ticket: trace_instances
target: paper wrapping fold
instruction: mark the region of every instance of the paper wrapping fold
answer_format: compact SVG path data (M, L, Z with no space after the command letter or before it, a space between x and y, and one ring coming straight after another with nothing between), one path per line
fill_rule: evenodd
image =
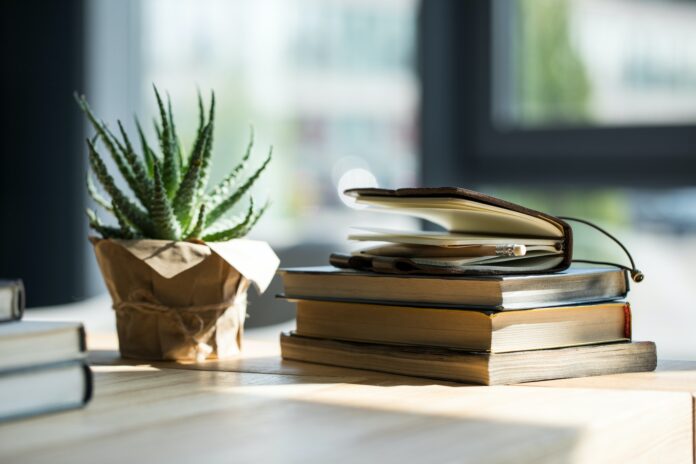
M95 253L116 314L120 350L123 357L157 360L202 360L208 357L224 358L232 356L241 350L244 321L246 317L246 292L251 281L261 293L267 288L279 264L278 258L266 243L248 240L234 240L227 242L210 244L156 240L117 240L92 238Z

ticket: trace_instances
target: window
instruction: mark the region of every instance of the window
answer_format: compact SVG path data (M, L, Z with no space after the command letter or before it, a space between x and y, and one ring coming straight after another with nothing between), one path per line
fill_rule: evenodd
M150 83L170 91L184 144L189 141L195 122L195 83L205 92L214 87L219 103L215 157L227 169L238 159L246 143L249 122L255 125L257 162L272 142L278 156L254 195L260 200L270 197L274 205L252 236L268 240L282 257L284 266L326 264L328 254L344 244L348 225L388 219L346 209L337 192L341 187L372 182L389 187L417 184L471 186L547 212L593 218L623 239L648 277L646 284L635 287L636 338L657 340L661 356L682 356L693 351L682 340L689 340L689 298L696 224L693 189L635 190L622 187L682 186L696 183L696 121L693 103L694 1L642 0L379 0L121 0L93 0L85 4L90 11L88 95L98 113L111 122L133 113L155 115ZM272 296L282 291L278 285L253 302L250 323L263 324L291 318L295 311ZM608 254L617 248L577 228L577 256L622 259ZM549 69L545 55L536 55L540 42L566 56ZM665 307L675 312L672 325L653 309Z
M498 1L493 13L493 36L500 38L494 44L495 61L493 65L495 117L495 123L502 127L602 126L696 124L696 25L696 2L672 1L600 0L526 0Z
M498 183L540 185L664 186L693 184L696 167L696 58L692 38L696 30L696 3L691 1L591 0L497 0L493 2L474 0L467 2L423 2L421 41L424 122L422 135L427 183Z
M273 143L275 160L256 188L255 198L263 202L268 196L274 204L253 235L268 240L275 246L287 246L304 241L343 242L349 226L361 220L341 202L338 190L370 183L393 187L416 183L416 118L419 94L415 72L415 34L417 2L409 0L367 2L360 0L240 0L232 2L209 0L148 0L141 3L141 69L138 77L144 114L156 114L150 83L169 91L175 104L174 110L181 126L193 130L196 124L196 83L204 94L215 88L218 105L214 157L220 169L213 174L213 182L224 176L240 157L248 138L250 123L256 131L255 158L258 163Z

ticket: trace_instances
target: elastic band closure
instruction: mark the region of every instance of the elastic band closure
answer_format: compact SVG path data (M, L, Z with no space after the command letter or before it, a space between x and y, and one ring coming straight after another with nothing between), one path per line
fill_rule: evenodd
M593 228L602 233L619 245L629 259L631 265L630 267L620 264L609 262L577 259L573 259L573 262L578 262L592 264L609 265L621 268L629 272L633 281L637 283L644 280L644 274L636 268L633 258L627 248L614 236L602 228L587 220L570 217L565 217L559 216L559 219L581 223Z

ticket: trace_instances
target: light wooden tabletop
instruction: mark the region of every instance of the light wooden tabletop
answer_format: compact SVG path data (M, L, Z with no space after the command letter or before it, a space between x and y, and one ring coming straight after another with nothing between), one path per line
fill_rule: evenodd
M189 365L170 363L142 364L121 360L114 350L115 339L110 333L89 338L96 383L94 400L85 409L0 425L0 463L183 462L432 462L513 463L566 462L692 462L693 424L691 385L666 391L647 389L578 388L571 385L489 387L469 386L348 369L283 361L278 357L277 329L248 333L244 356L235 360Z

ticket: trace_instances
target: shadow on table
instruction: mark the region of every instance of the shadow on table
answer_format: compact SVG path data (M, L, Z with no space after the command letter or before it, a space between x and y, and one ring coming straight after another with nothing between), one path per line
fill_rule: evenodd
M472 386L470 385L432 379L425 379L365 370L346 368L287 360L283 360L279 355L273 355L254 357L246 357L224 360L211 360L199 363L194 362L150 361L122 358L117 351L109 350L90 350L89 355L89 362L94 366L116 366L149 367L156 369L170 369L271 375L293 377L292 383L301 383L305 381L309 383L325 382L329 383L349 383L378 386L421 385Z

